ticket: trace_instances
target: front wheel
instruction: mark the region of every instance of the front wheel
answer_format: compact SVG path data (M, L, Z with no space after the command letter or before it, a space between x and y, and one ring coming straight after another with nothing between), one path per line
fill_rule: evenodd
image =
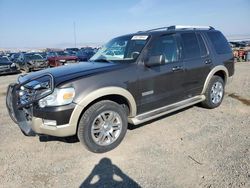
M201 103L203 107L212 109L218 107L221 103L223 99L224 95L224 82L222 78L216 75L214 75L211 79L206 90L205 94L206 100Z
M91 106L85 111L80 120L78 127L78 137L81 143L89 150L96 153L103 153L109 151L113 149L119 145L123 139L126 133L127 129L127 117L125 109L120 105L112 101L106 100L95 103Z

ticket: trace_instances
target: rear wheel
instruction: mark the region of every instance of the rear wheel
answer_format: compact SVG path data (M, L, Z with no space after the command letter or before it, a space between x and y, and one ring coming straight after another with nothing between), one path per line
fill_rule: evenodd
M127 114L125 109L120 105L112 101L106 100L95 103L91 106L85 111L80 120L78 127L78 137L82 144L89 150L96 153L101 153L109 151L113 149L118 146L123 139L126 133L127 129Z
M222 78L216 75L214 75L211 79L206 90L205 94L206 100L201 103L203 107L212 109L218 107L221 103L223 99L224 95L224 82Z

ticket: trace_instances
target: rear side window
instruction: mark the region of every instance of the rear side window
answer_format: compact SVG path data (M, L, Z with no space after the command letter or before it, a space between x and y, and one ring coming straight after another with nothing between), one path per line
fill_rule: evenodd
M208 37L212 43L212 44L214 48L218 55L219 54L224 54L231 53L231 49L228 42L224 36L223 36L221 32L217 31L213 32L207 32Z
M200 50L198 41L195 33L183 33L182 35L181 33L182 43L183 41L184 53L184 57L187 59L200 57Z
M201 35L200 35L198 32L197 37L199 43L201 56L203 57L207 55L208 53L208 52L203 39Z

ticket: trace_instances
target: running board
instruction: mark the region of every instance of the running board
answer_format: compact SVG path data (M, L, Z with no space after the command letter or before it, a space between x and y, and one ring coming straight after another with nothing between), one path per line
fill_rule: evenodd
M150 111L128 119L128 122L132 124L137 125L145 122L159 117L170 113L184 108L190 106L191 106L205 100L205 96L203 95L199 95L176 103L166 106Z

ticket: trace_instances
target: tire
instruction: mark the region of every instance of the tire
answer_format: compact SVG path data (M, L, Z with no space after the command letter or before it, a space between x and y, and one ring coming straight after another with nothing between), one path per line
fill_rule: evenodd
M112 101L107 100L103 100L94 104L87 109L83 114L79 122L77 134L80 141L89 151L96 153L103 153L109 151L113 149L119 145L123 139L126 133L128 124L127 119L126 109L120 105Z
M214 75L211 79L209 83L205 92L205 95L206 99L200 104L204 107L210 109L216 108L216 107L220 106L221 103L224 97L224 92L225 84L223 80L220 76Z

